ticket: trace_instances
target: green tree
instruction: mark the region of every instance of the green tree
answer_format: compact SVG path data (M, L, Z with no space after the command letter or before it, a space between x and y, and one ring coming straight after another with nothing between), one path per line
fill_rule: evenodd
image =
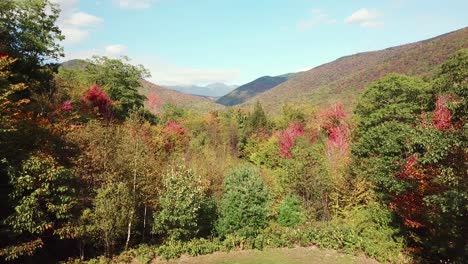
M127 227L128 223L132 218L131 213L134 209L134 202L132 198L131 190L123 183L112 183L98 190L94 203L94 207L92 215L93 219L93 224L104 244L107 256L111 256L114 252L115 246L119 244L118 241L123 239L127 232Z
M397 180L392 176L401 168L405 161L408 149L407 140L411 133L413 126L417 124L416 116L429 109L433 98L429 85L418 78L410 77L402 75L392 74L370 85L361 96L354 111L358 126L356 130L352 152L354 156L355 172L368 178L373 181L384 196L396 192L402 191L406 184Z
M159 199L161 210L155 215L153 229L153 233L167 235L172 240L187 240L198 235L201 229L201 225L200 221L204 206L207 200L205 194L205 188L202 183L200 177L196 175L190 170L186 169L182 164L177 167L170 170L163 178L163 192Z
M86 68L86 77L89 83L96 83L105 89L112 100L117 102L117 105L121 116L128 116L131 109L143 107L143 104L146 97L142 95L138 92L138 88L141 87L141 79L150 76L149 71L141 65L132 65L128 63L129 59L126 57L119 59L113 59L106 57L94 57L88 61Z
M355 117L359 123L358 135L365 133L369 128L374 127L389 121L394 121L402 123L415 123L415 115L428 110L433 99L433 96L429 84L418 78L396 74L392 74L369 85L362 94L354 111Z
M224 192L219 209L220 216L217 225L217 231L223 237L232 234L249 237L254 237L261 230L266 227L268 219L270 202L270 195L266 186L258 172L253 168L246 166L242 166L228 172L223 183Z
M292 154L290 159L282 159L280 164L282 169L281 174L280 181L286 191L293 193L302 199L305 207L309 212L313 212L317 218L329 220L330 216L329 203L329 195L333 188L333 182L325 170L324 166L325 162L323 145L317 144L312 144L306 139L299 137L296 141L295 145L292 150Z
M248 130L253 132L261 128L267 128L268 124L267 116L266 115L260 102L258 100L254 106L254 110L248 118Z
M52 72L50 68L45 66L45 61L52 59L57 59L63 55L62 48L58 43L65 38L56 24L60 11L56 5L47 0L5 0L0 3L0 46L0 51L19 60L13 65L13 70L16 74L14 82L23 82L28 84L33 90L43 92L49 93L53 90L50 84L52 77Z
M24 161L19 171L15 171L12 167L10 174L12 188L11 199L13 203L14 213L7 218L5 222L13 233L20 239L13 246L0 250L0 255L4 255L7 259L16 258L24 254L31 255L38 247L42 246L42 238L60 233L60 229L65 226L72 216L72 210L76 204L75 195L75 190L72 183L74 178L70 170L58 164L53 157L48 155L39 153ZM30 241L24 243L23 239L29 239ZM24 247L27 243L31 247Z

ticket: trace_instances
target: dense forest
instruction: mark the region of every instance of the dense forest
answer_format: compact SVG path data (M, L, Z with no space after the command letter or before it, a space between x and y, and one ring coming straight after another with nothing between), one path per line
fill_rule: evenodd
M468 259L468 223L467 135L468 49L461 49L445 61L433 77L422 79L393 73L369 85L351 111L339 103L326 107L283 105L279 114L268 114L257 101L252 111L233 107L201 114L164 101L154 93L144 97L138 92L141 82L151 74L141 65L134 65L126 58L95 57L70 67L63 67L56 63L64 52L58 43L63 37L56 23L60 10L46 0L0 1L0 258L13 263L45 263L62 261L72 263L131 262L133 258L145 264L157 256L166 259L176 258L182 255L200 255L220 251L313 245L353 254L363 254L380 262L401 263L423 262L444 263L466 263Z

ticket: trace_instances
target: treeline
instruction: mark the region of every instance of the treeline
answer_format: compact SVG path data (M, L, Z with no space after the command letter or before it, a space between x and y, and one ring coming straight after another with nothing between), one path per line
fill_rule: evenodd
M467 260L467 234L468 186L466 177L467 141L466 124L468 80L468 50L459 51L443 64L431 80L393 74L365 88L352 114L339 103L327 109L317 109L312 106L284 105L279 116L268 116L258 102L252 111L229 109L201 115L162 101L155 93L146 98L138 93L141 79L150 75L144 67L131 65L128 60L97 57L67 68L48 63L61 55L61 48L55 43L63 38L55 23L59 10L47 1L6 1L0 2L0 171L1 196L0 257L13 262L64 261L74 262L108 260L129 261L135 257L145 262L156 256L172 258L185 254L196 255L226 250L302 245L336 249L355 254L363 253L382 262L437 262L462 263ZM159 109L162 104L162 112L152 113L144 109Z

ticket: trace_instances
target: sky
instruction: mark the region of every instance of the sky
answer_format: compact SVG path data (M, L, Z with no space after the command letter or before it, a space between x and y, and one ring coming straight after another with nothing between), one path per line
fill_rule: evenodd
M62 10L58 24L66 38L62 43L66 55L63 60L88 58L93 55L113 57L128 56L133 64L141 64L151 71L151 81L163 85L203 85L216 82L241 85L264 75L273 76L310 69L344 56L366 51L377 50L426 39L468 26L468 0L381 0L377 1L327 0L142 0L50 0L59 4Z

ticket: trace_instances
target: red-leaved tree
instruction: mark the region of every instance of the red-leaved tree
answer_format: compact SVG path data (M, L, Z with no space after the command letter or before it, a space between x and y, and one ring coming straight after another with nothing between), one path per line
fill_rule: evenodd
M62 112L66 112L71 111L73 110L73 106L71 101L70 100L66 100L68 101L65 101L61 104L60 109Z
M451 126L451 113L447 106L449 99L447 96L438 96L437 100L436 101L436 107L434 111L432 119L433 119L433 124L435 128L441 131L449 129Z
M343 105L340 101L328 109L320 113L319 116L322 120L322 122L321 127L327 131L328 132L333 128L338 126L343 123L347 116L344 110Z
M103 117L107 119L111 119L112 115L111 111L112 101L108 95L107 95L103 89L96 84L94 84L88 90L85 94L82 99L82 103L89 107L96 108L97 108L99 112Z
M185 128L183 126L178 123L174 121L170 121L168 122L167 123L165 129L168 133L181 136L184 136L185 132Z
M304 129L301 123L293 123L295 124L290 124L287 128L279 133L279 141L280 153L283 158L291 158L291 150L294 146L295 141L297 137L302 136L304 133Z
M405 225L410 228L419 229L424 226L423 221L425 209L424 208L423 198L429 187L429 178L424 171L418 164L418 160L416 156L409 154L406 159L406 163L403 165L401 173L396 174L398 178L409 183L415 187L413 187L402 194L394 197L394 200L390 204L393 210L402 218Z
M340 126L333 127L329 129L328 133L327 146L327 150L329 154L335 150L338 150L341 155L345 153L348 148L349 142L349 132L348 128L344 125L338 125Z
M322 120L321 126L328 136L326 144L327 144L327 154L330 156L338 150L339 155L343 155L348 148L349 144L349 138L350 132L346 120L347 116L343 108L343 103L337 103L330 108L324 111L319 115Z

